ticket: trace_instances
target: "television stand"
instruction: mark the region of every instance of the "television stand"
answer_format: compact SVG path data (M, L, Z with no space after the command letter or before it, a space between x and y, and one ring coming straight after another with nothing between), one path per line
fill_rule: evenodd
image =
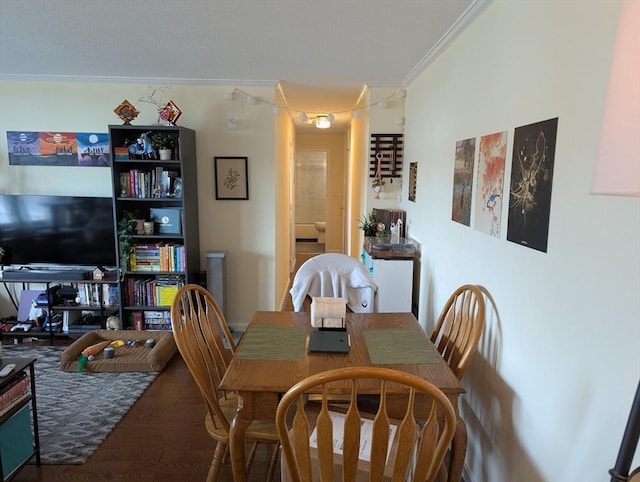
M107 278L98 280L90 279L85 279L86 273L93 274L82 270L44 270L15 269L8 271L3 271L0 283L5 284L23 283L22 290L42 290L42 293L50 293L53 286L59 287L58 296L47 296L47 306L38 305L47 313L43 313L45 324L41 327L36 324L27 331L20 329L5 331L7 327L0 331L0 338L10 338L17 342L29 337L48 337L51 344L57 336L72 337L81 335L87 331L105 327L107 318L118 313L117 293L119 284L117 278ZM98 323L86 325L78 322L82 317L82 312L90 312L97 315ZM75 288L73 292L73 302L69 303L62 293L67 288ZM26 320L16 318L15 322L22 322Z

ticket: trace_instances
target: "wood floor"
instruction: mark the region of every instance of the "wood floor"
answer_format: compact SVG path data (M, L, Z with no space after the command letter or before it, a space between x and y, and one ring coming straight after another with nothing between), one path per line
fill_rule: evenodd
M29 465L23 468L13 480L19 482L96 481L129 480L139 482L180 482L205 481L215 444L205 431L204 420L205 409L202 398L181 357L177 354L113 430L84 465ZM251 481L265 481L270 455L270 446L264 445L259 449L249 476ZM233 481L230 462L223 466L218 481ZM305 254L297 257L297 267L311 255ZM279 481L279 466L274 480ZM290 303L282 309L289 309ZM38 409L46 411L46 406Z
M214 448L214 443L203 427L205 410L202 398L181 357L177 354L84 465L27 465L13 480L17 482L92 481L130 480L134 481L175 482L205 481ZM269 461L269 452L266 446L258 452L250 474L252 481L265 480ZM233 481L231 467L228 462L223 466L218 481ZM39 407L42 411L47 407Z

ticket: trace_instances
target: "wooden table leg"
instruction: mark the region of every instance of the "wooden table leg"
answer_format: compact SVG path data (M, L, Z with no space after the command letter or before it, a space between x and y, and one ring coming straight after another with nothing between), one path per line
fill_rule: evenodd
M232 421L230 427L230 436L229 447L231 463L235 482L246 482L247 478L245 462L245 452L244 448L245 433L250 423L245 417L243 408L239 399L239 405L236 415Z
M464 462L466 454L467 440L467 435L466 426L463 421L458 415L457 419L456 428L453 440L451 446L450 461L449 459L448 480L450 482L460 482L462 478L462 474L464 466Z

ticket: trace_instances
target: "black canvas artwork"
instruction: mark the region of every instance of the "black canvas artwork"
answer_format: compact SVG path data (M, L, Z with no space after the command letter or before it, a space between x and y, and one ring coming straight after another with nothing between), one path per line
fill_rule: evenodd
M507 240L543 252L547 252L550 208L558 119L555 118L516 128L514 135L510 189Z

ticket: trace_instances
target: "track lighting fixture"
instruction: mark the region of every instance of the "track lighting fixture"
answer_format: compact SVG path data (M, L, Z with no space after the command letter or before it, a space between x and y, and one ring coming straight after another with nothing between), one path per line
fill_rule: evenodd
M250 105L263 104L271 105L274 116L278 116L282 111L286 111L291 115L297 115L298 121L307 124L315 123L317 128L329 128L336 121L336 116L333 112L328 114L311 112L303 112L296 109L277 105L264 99L260 99L240 89L236 88L231 92L224 93L224 100L236 101L243 97L246 103ZM406 97L406 89L397 89L395 92L384 98L366 105L360 103L355 110L350 110L340 111L336 114L349 114L355 119L361 118L362 114L362 108L366 110L375 106L381 110L389 109L390 105L394 105L394 99L402 99ZM237 128L237 120L233 117L228 119L227 126L228 130L233 130ZM404 117L399 117L394 119L394 124L399 127L403 127L405 123Z

